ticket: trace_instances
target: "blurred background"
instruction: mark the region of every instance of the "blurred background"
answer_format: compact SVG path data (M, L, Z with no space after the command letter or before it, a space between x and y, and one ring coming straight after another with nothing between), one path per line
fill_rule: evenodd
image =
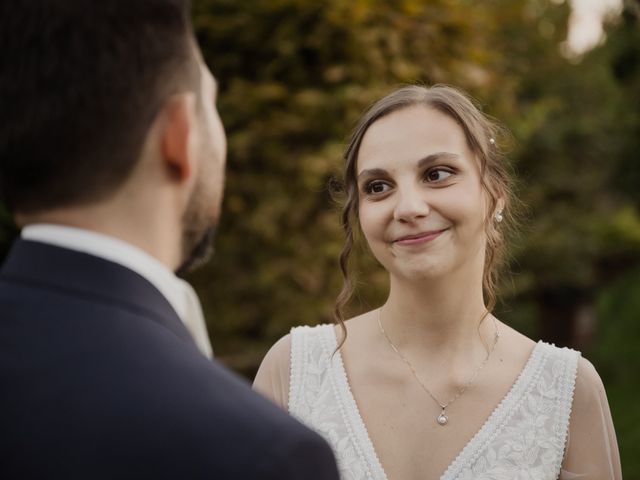
M486 112L500 120L514 135L507 154L519 179L518 195L527 207L520 237L512 241L510 269L504 273L497 316L531 337L577 348L594 363L605 382L619 441L625 478L640 479L640 409L635 400L640 393L640 37L640 0L398 0L391 2L359 0L194 0L194 22L205 57L220 84L219 108L230 141L225 202L213 261L189 278L200 294L217 359L251 380L267 349L293 326L330 322L333 305L342 283L337 260L344 240L339 226L339 203L332 196L328 184L341 174L343 149L352 127L366 107L398 85L409 83L457 85L476 97ZM388 279L362 245L356 256L358 291L350 309L355 314L383 303ZM5 212L1 212L0 246L5 253L16 232Z

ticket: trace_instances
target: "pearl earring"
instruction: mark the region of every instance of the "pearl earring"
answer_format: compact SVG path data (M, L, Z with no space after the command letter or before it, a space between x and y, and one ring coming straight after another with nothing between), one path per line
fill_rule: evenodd
M503 221L504 218L502 214L502 211L498 211L497 213L496 211L495 217L494 217L496 221L497 222L499 223Z

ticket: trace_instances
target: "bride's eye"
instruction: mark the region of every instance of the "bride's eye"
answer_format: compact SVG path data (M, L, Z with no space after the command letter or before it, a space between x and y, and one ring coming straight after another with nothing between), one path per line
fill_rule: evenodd
M380 181L373 181L365 185L364 189L365 193L370 194L381 194L387 192L390 187L386 182Z
M426 177L427 182L437 182L442 181L448 178L454 174L451 170L442 168L435 168L427 172Z

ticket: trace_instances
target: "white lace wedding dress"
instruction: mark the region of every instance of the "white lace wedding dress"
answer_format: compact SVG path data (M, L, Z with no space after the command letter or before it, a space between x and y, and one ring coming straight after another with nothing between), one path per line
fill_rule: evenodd
M576 351L539 342L535 348L515 383L481 428L442 475L441 480L518 479L555 480L559 476L566 442L578 361L580 354ZM340 352L332 356L337 344L334 325L322 325L317 327L297 327L291 331L291 356L289 394L289 412L301 421L324 436L332 446L338 462L342 480L359 480L363 479L388 480L377 456L350 389Z

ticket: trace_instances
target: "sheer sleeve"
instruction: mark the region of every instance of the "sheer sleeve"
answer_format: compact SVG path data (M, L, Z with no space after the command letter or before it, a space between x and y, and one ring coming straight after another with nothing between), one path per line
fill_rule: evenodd
M579 362L576 381L565 456L559 480L622 480L620 460L616 437L609 407L604 387L600 378L592 364L582 357Z
M288 401L290 374L290 363L291 341L290 335L286 335L277 342L268 352L262 362L256 375L253 385L254 390L260 393L284 409L288 410Z

